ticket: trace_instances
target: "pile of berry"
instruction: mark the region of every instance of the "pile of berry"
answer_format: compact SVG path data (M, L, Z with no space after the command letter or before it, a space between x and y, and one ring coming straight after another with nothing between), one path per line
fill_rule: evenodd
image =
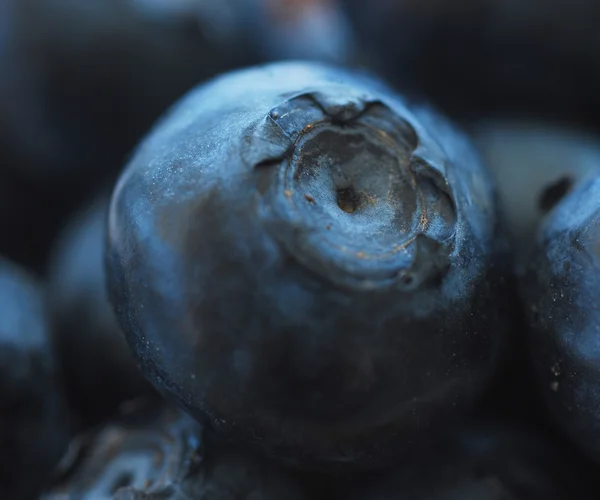
M4 500L453 500L583 500L600 498L600 172L600 35L594 0L504 2L499 0L432 1L292 0L5 0L0 6L0 498Z

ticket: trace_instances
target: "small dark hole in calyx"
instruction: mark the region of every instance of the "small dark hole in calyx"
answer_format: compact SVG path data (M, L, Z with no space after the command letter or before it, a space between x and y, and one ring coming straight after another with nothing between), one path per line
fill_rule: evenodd
M570 190L573 184L572 178L565 176L546 187L542 192L539 198L538 205L540 209L545 213L550 211Z
M134 477L132 473L128 472L121 472L112 484L110 494L114 494L120 489L129 486L133 483Z
M359 208L361 200L361 196L355 191L353 187L347 187L343 188L336 189L337 199L337 204L340 209L345 212L350 214L355 212Z

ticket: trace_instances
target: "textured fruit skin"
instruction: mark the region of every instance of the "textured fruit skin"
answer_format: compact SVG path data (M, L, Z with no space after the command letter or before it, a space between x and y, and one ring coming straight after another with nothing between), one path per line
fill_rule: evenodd
M600 462L600 447L597 439L600 432L600 300L600 282L597 277L600 266L600 177L596 174L584 180L550 212L539 229L536 248L531 256L527 272L521 281L522 292L531 329L530 350L540 393L554 422L583 450Z
M128 405L127 411L118 418L94 431L80 436L71 443L72 451L63 461L59 471L63 475L53 487L42 496L42 500L103 500L109 498L117 500L239 500L249 498L299 500L304 498L299 482L278 466L234 449L210 446L204 441L200 425L188 415L165 405L141 399Z
M24 500L36 498L39 489L49 477L68 441L67 421L63 398L58 382L57 365L51 343L45 298L42 286L27 273L4 258L0 258L0 497L7 500Z
M142 143L114 189L110 210L107 260L110 297L129 341L147 377L161 390L218 433L269 455L298 465L345 464L373 465L385 462L398 445L406 451L438 425L460 415L484 389L499 358L508 321L503 299L507 265L505 240L501 237L493 186L467 139L443 118L426 108L412 107L373 78L323 65L291 62L247 69L222 76L192 91L169 112Z
M95 425L115 414L121 403L152 390L140 371L128 345L107 296L104 260L108 198L103 197L74 216L57 242L51 254L49 270L49 304L52 321L52 333L61 363L63 382L72 413L77 416L80 426Z
M351 500L398 500L408 498L412 500L566 500L575 498L583 500L597 498L598 486L595 468L569 447L562 446L534 427L529 427L513 422L484 418L470 421L451 430L440 439L431 453L416 458L413 462L376 475L361 484L349 485L347 494L342 496Z
M343 0L358 37L370 55L369 61L404 91L421 92L451 116L466 119L517 114L582 122L597 127L600 103L596 90L600 82L600 68L597 63L600 35L595 27L598 17L598 5L594 0L557 1L550 5L543 0L508 1L504 0L462 0L454 2L443 0L376 0L367 4L361 0Z

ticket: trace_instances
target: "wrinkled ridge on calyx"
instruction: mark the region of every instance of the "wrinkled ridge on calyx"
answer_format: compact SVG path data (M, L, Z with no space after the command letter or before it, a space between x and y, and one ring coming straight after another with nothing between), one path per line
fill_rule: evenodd
M271 128L275 127L292 142L278 163L280 170L271 197L276 216L291 223L288 232L278 223L276 236L302 264L333 281L360 288L371 288L392 284L411 289L443 271L447 261L447 243L452 240L456 218L452 196L440 189L433 177L427 177L427 165L420 164L418 169L411 168L413 153L418 146L418 137L413 127L380 102L357 104L353 99L347 114L338 100L334 103L335 116L329 116L322 104L323 96L316 102L313 96L300 95L270 112Z

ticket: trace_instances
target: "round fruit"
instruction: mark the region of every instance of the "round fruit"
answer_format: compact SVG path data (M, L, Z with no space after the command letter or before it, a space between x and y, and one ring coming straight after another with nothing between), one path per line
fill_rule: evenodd
M39 489L49 477L67 444L68 432L63 398L58 382L57 365L51 343L44 293L39 283L24 271L5 259L0 258L0 490L3 500L24 500L36 498Z
M531 255L527 272L522 280L522 292L531 329L530 350L540 392L555 423L566 432L575 443L597 460L600 461L600 345L600 200L600 176L596 174L579 183L548 215L539 229L535 250Z
M508 229L516 255L519 268L523 266L534 243L536 231L540 222L559 200L580 180L592 172L600 170L600 143L596 137L583 131L540 122L504 119L474 124L472 132L483 159L494 175L508 224Z
M508 249L500 232L492 183L467 139L442 117L424 107L411 106L374 79L321 64L283 63L233 72L196 89L175 106L143 142L115 188L109 215L108 276L111 298L127 337L145 372L155 385L215 431L270 455L299 463L381 463L395 446L406 449L467 409L485 388L499 358L509 315L503 304Z

